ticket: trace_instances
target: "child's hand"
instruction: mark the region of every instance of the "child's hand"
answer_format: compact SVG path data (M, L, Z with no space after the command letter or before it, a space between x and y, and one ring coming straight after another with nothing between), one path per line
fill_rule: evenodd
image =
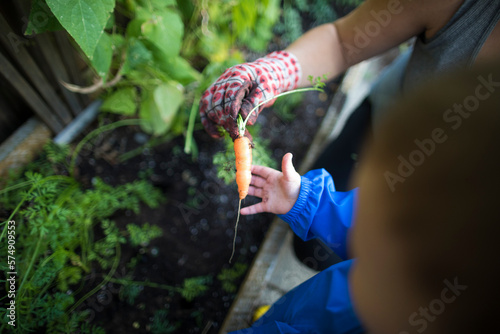
M263 199L260 203L247 207L241 209L241 214L244 215L254 214L262 212L268 212L278 214L286 214L294 205L299 195L301 182L301 176L296 172L292 162L292 153L286 153L282 160L282 167L283 173L268 167L258 166L252 166L252 178L248 194Z

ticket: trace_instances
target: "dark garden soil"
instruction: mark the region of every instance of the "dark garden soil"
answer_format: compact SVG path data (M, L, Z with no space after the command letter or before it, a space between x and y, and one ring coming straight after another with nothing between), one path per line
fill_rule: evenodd
M231 254L238 200L236 184L227 185L217 177L216 167L212 163L212 157L218 152L225 150L224 142L211 139L201 128L193 134L200 151L196 161L183 152L184 138L180 137L167 143L143 150L140 154L122 163L117 162L118 153L127 152L140 146L148 139L137 127L122 127L104 134L97 140L91 150L82 150L79 168L79 178L82 183L89 186L93 177L101 177L107 184L117 185L133 181L141 177L148 179L157 187L161 189L167 199L165 204L154 210L143 205L140 215L129 212L120 212L112 218L122 230L129 223L143 224L148 223L157 225L163 229L163 236L153 241L137 253L137 249L122 244L122 261L113 277L118 280L126 277L135 281L145 281L181 287L184 279L199 276L210 276L212 281L207 292L188 303L179 293L145 286L131 305L120 297L120 284L110 283L86 300L79 310L90 310L91 323L103 327L107 333L147 333L152 331L153 316L157 310L166 310L168 322L177 328L172 333L217 333L236 294L225 291L217 277L223 268L231 268L237 263L243 263L250 267L274 215L264 214L242 217L239 225L235 256L231 265L228 261ZM269 140L273 159L280 162L285 152L293 152L295 165L299 166L306 153L332 98L336 85L331 82L324 93L310 92L303 94L303 101L294 112L296 116L293 121L285 122L270 108L261 113L258 121L261 126L261 137ZM87 277L86 292L90 290L102 281L107 272L95 272ZM130 269L125 266L134 257L138 260L135 268ZM244 205L250 205L256 199L246 198ZM235 282L238 287L241 283L244 275Z

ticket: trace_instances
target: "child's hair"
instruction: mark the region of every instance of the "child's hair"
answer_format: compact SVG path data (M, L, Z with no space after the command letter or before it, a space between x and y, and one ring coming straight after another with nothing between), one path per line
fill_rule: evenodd
M386 230L405 243L408 262L414 270L411 274L416 285L429 300L429 304L421 306L428 308L433 303L434 313L431 318L439 333L485 333L498 326L500 295L499 279L500 237L500 67L498 63L468 71L462 71L438 80L406 98L388 113L379 135L366 151L364 159L377 181L378 198L388 206ZM456 288L442 300L446 288L450 289L450 285Z

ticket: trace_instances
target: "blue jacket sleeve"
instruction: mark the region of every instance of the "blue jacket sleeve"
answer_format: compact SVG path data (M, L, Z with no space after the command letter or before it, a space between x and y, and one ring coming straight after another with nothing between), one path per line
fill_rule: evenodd
M350 288L348 278L349 272L354 260L347 260L335 264L314 276L290 291L279 299L262 317L249 328L230 333L233 334L283 334L306 333L351 334L364 333L364 330L354 311L350 296Z
M347 233L352 223L354 209L357 199L358 188L354 189L348 192L340 192L336 191L332 177L325 169L317 169L309 172L301 177L301 187L299 196L293 208L286 215L279 215L279 217L289 224L294 232L302 239L306 241L316 237L322 240L326 244L338 255L343 259L347 259L347 250L346 243Z

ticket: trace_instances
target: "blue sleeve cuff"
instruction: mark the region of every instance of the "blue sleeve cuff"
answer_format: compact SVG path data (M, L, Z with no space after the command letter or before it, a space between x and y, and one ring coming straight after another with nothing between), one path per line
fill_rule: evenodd
M347 255L346 239L348 230L352 224L354 207L357 197L357 188L348 192L341 192L335 191L334 183L330 174L323 169L311 171L301 177L301 187L298 199L290 211L284 215L279 215L279 217L289 224L293 231L302 239L306 241L316 237L320 239L336 252L341 258L346 259Z

